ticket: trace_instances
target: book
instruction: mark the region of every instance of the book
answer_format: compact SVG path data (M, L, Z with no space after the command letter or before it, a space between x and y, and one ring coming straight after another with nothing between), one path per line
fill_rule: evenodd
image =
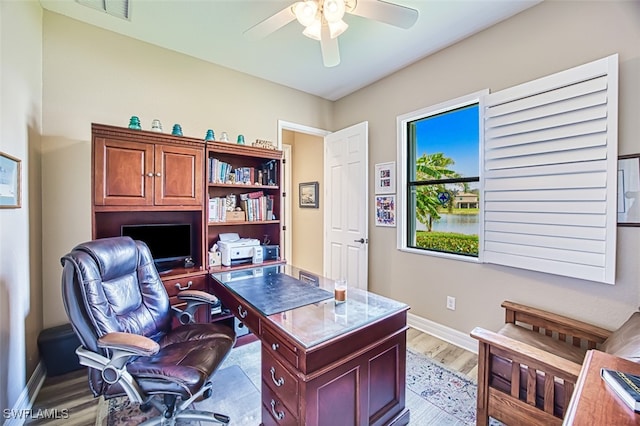
M605 382L626 405L636 412L640 412L640 376L616 370L601 368L601 376Z

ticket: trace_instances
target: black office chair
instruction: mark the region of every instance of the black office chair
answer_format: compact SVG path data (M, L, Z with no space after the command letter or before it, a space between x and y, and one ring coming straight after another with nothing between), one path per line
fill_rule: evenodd
M233 329L223 325L190 323L195 305L217 302L216 297L201 291L183 291L178 297L188 302L185 312L176 312L183 325L172 329L172 311L167 293L154 265L149 249L144 243L127 237L114 237L87 242L77 246L63 258L62 289L64 305L72 325L82 344L76 351L82 364L88 367L89 385L95 397L102 395L106 399L127 395L132 402L139 403L143 411L155 406L163 415L150 419L143 425L174 424L177 419L215 422L227 425L229 418L220 414L188 409L196 399L207 398L212 395L211 377L233 346L236 338Z

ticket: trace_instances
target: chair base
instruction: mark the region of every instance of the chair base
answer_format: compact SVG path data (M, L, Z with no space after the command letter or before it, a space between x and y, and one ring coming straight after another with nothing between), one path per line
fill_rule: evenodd
M162 402L162 397L158 395L147 400L143 405L152 406L156 408L161 414L140 424L140 426L149 426L153 425L174 426L178 420L209 422L220 424L226 426L230 421L230 417L223 414L200 410L190 409L194 401L202 396L211 394L211 382L208 382L199 392L180 404L176 404L176 400L175 396L165 396L164 405ZM170 407L172 414L170 417L165 417L169 411Z
M156 425L171 426L175 425L178 420L200 421L209 422L225 425L229 423L230 417L217 413L198 410L183 410L174 414L174 416L168 419L161 415L148 420L140 424L140 426L151 426Z

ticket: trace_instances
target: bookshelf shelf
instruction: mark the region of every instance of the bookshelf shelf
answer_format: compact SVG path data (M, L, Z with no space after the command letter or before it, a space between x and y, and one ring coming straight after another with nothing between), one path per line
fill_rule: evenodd
M240 225L238 226L254 225L277 224L281 222L278 220L271 220L267 221L238 221L216 222L208 222L208 226L233 226Z
M273 185L257 185L239 184L217 183L213 183L209 182L207 186L214 188L232 188L240 190L251 191L255 190L262 189L270 190L279 189L279 186Z

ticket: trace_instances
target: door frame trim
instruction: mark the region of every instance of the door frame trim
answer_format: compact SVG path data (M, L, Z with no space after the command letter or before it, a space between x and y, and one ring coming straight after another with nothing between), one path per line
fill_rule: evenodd
M282 151L283 147L282 135L284 130L316 136L323 137L323 153L326 149L326 143L324 137L334 132L323 129L278 119L277 124L277 148ZM286 236L281 225L280 236L280 241L285 243L284 251L282 249L282 257L289 261L291 257L291 238L289 238L291 230L291 211L292 205L291 198L291 194L287 194L290 200L285 200L284 217L284 224L290 232ZM285 186L291 188L291 173L287 173L284 178L286 179ZM326 187L325 182L326 176L323 176L323 187ZM291 170L291 164L288 169ZM322 244L324 248L324 240Z

